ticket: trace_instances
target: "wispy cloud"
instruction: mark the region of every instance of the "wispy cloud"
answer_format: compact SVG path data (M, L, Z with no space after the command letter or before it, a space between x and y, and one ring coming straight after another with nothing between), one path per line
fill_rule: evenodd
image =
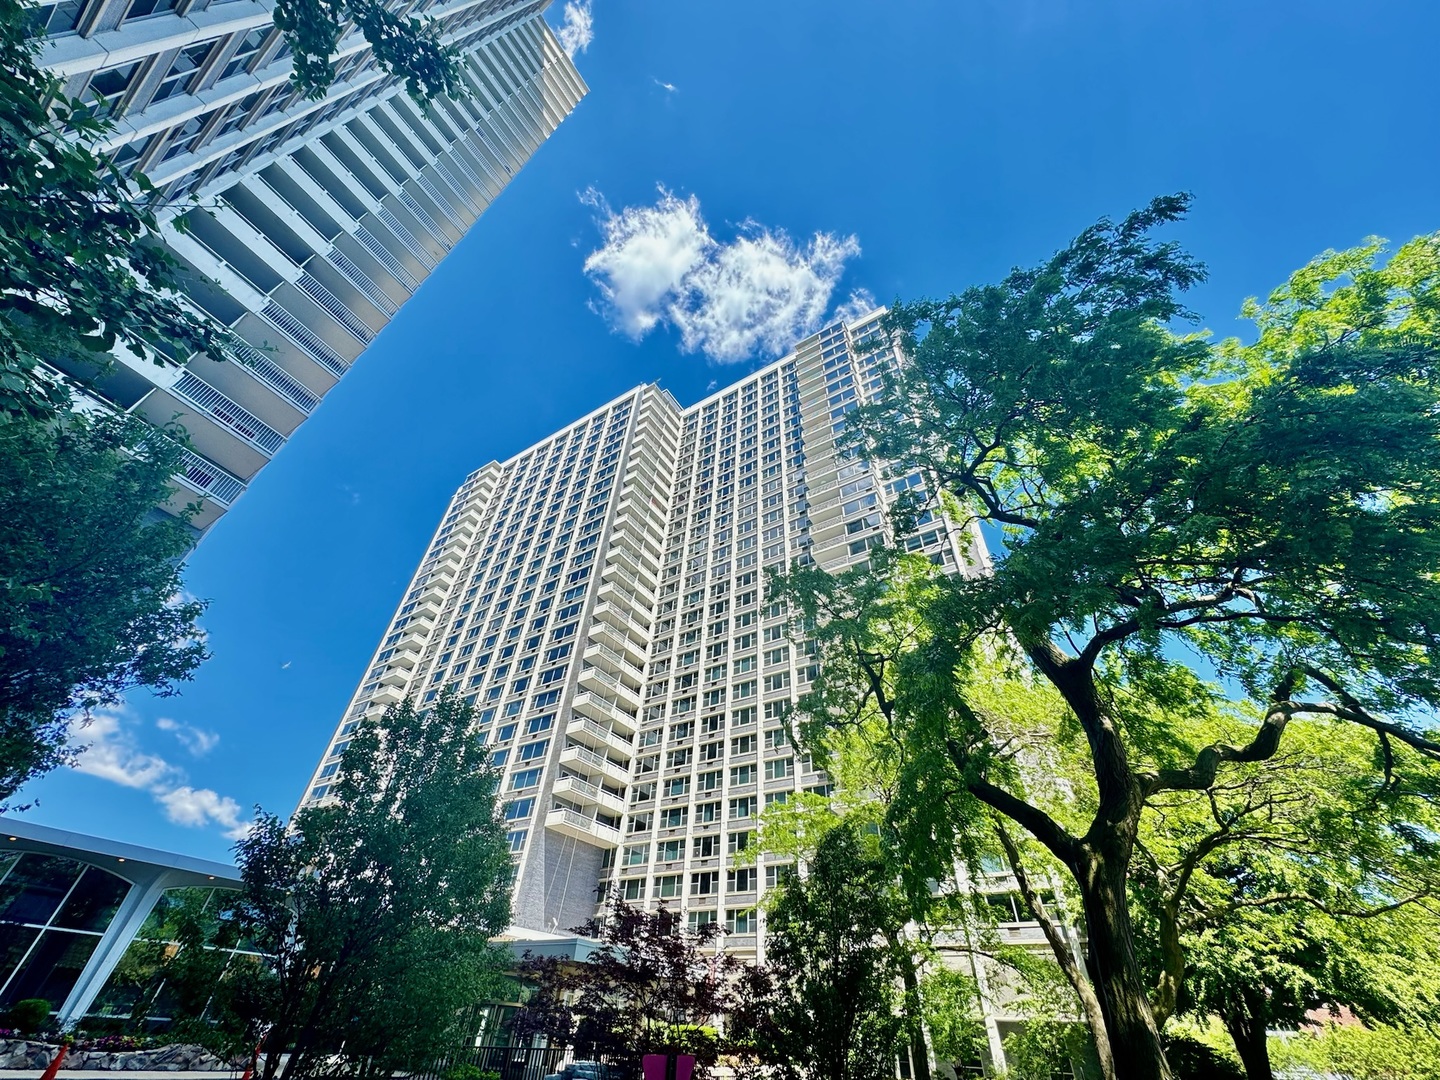
M218 733L203 729L168 718L161 718L156 721L156 727L160 730L170 733L194 756L201 757L209 753L220 742Z
M652 77L652 81L658 86L668 93L673 93L677 92L678 88L675 84L663 81L656 77Z
M567 0L562 13L562 23L556 31L557 38L564 51L572 58L578 53L585 52L593 40L593 19L591 0Z
M697 196L681 199L661 186L655 203L614 211L594 188L582 193L582 201L597 208L603 244L586 258L584 269L602 293L596 308L616 330L638 340L663 322L680 332L682 348L721 363L739 362L760 355L779 356L795 342L823 325L830 300L848 260L860 254L858 238L817 231L807 243L798 243L782 230L768 228L750 219L742 223L731 241L716 240L703 218ZM846 305L847 312L869 297L860 291Z
M250 827L241 806L233 799L206 788L194 788L189 782L185 770L160 756L141 749L134 733L139 723L127 709L93 713L88 723L77 722L71 727L75 743L86 746L74 763L75 770L126 787L149 792L173 823L193 827L219 826L230 839L242 837ZM192 737L207 750L219 740L217 735L164 719L155 725L179 738Z

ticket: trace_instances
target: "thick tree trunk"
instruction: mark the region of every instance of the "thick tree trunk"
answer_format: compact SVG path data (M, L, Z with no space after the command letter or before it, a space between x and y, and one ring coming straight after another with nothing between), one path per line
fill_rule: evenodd
M1082 853L1077 875L1086 922L1090 975L1097 992L1111 1046L1117 1080L1172 1080L1135 955L1125 887L1126 868L1123 858L1114 852L1103 853L1091 850Z
M1179 991L1184 979L1185 955L1181 941L1176 910L1162 900L1158 917L1158 933L1162 968L1152 1000L1152 1009L1157 1027L1162 1028L1178 1007Z
M1248 994L1238 994L1234 1000L1235 1007L1223 1014L1223 1021L1234 1042L1248 1080L1273 1080L1273 1074L1268 1052L1266 1033L1267 1026L1264 1009L1255 1007L1258 1003Z

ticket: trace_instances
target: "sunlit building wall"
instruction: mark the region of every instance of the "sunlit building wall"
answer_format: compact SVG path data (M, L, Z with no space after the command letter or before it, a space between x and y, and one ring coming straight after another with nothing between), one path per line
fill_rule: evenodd
M384 74L359 30L347 30L334 57L334 83L319 101L305 98L290 85L291 56L264 0L60 0L35 9L36 28L47 36L41 61L63 78L67 95L96 103L117 125L101 146L123 173L144 172L158 189L164 221L183 216L187 231L163 230L193 302L239 336L241 363L197 357L178 367L160 368L123 353L97 391L116 406L163 425L176 419L188 432L194 449L181 475L179 503L205 499L194 525L204 530L224 513L583 96L587 88L541 16L549 0L415 0L407 13L439 21L443 39L457 50L467 95L419 105L406 94L401 76Z

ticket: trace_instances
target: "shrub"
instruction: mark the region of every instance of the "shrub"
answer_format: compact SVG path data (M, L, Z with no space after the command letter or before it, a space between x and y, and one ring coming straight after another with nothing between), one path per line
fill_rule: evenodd
M1166 1058L1171 1068L1175 1080L1243 1080L1244 1072L1237 1062L1199 1039L1186 1035L1171 1034L1163 1038Z
M44 999L33 998L18 1001L10 1009L7 1015L8 1023L27 1037L40 1031L50 1017L52 1010L49 1002Z

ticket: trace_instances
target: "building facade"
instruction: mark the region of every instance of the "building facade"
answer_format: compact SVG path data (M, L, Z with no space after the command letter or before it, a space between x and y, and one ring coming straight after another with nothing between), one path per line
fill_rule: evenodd
M587 88L542 17L549 0L415 0L408 13L438 20L444 40L457 50L468 96L417 105L404 90L402 77L383 72L359 30L348 28L333 59L335 82L320 100L305 99L289 83L292 61L266 0L56 0L36 7L36 28L47 36L41 61L64 79L65 93L95 103L116 121L102 148L125 174L143 171L158 189L163 222L183 218L185 232L163 229L191 302L236 333L242 362L218 362L204 356L164 369L124 353L95 390L110 404L163 425L177 419L193 443L176 502L205 501L195 526L204 530L223 514L403 304L585 94Z
M816 672L804 648L786 640L786 613L763 599L764 570L800 559L833 569L862 561L886 529L884 509L899 491L919 486L919 477L885 480L874 467L835 452L845 413L881 391L881 368L895 359L874 313L850 325L835 324L801 343L793 353L686 409L657 386L639 387L504 463L491 463L471 475L456 493L306 791L306 801L325 798L350 734L367 717L406 697L423 704L449 688L472 700L503 777L517 866L515 922L540 931L564 930L595 914L603 889L638 903L667 902L686 911L691 924L722 922L728 948L746 954L757 949L757 903L786 870L768 859L737 867L765 807L803 790L827 791L828 780L787 741L784 717ZM910 544L953 572L980 567L982 545L938 517L926 515Z

